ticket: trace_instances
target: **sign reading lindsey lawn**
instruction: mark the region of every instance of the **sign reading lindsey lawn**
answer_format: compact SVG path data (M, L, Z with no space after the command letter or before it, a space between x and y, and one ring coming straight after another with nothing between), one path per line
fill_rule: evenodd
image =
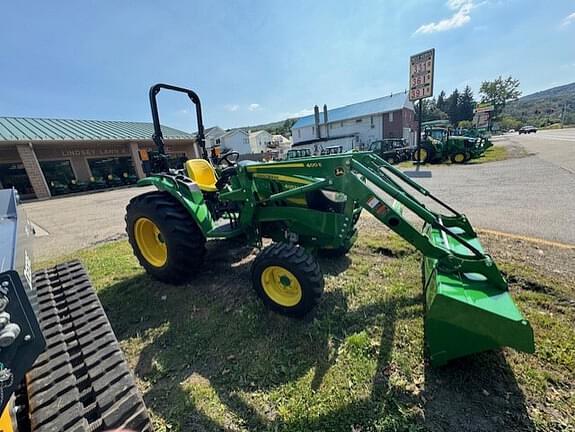
M410 81L409 100L414 101L433 96L433 85L434 65L435 49L429 50L410 57Z

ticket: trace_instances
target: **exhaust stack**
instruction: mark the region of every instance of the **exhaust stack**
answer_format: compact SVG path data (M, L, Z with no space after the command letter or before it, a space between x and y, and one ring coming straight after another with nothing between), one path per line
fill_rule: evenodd
M316 131L316 138L319 139L321 138L320 125L319 107L316 104L314 107L315 131Z
M323 109L324 118L325 130L325 134L326 138L329 138L328 118L328 113L327 106L328 105L324 104Z

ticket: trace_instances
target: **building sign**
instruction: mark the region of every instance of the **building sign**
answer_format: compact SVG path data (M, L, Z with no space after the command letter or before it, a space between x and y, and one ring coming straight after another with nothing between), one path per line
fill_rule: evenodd
M410 57L410 74L409 101L415 101L433 96L433 84L434 66L435 48Z
M126 154L129 152L125 147L95 147L97 148L77 149L64 149L60 152L62 157L81 156L91 157L98 156L106 156Z

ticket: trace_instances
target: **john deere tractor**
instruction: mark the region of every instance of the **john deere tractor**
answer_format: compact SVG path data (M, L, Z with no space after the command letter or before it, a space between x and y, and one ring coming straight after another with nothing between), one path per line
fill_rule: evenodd
M140 195L130 200L125 218L127 233L137 259L152 277L168 283L183 284L203 269L207 240L240 239L261 250L252 263L251 276L254 291L270 309L285 315L299 318L311 311L321 299L325 282L316 255L323 252L333 256L346 254L357 238L357 222L361 211L365 210L420 251L423 256L423 282L425 293L425 316L426 338L432 364L439 365L457 357L502 346L508 346L531 353L534 349L532 329L513 302L506 283L493 259L485 253L468 219L372 152L353 152L268 163L236 162L238 153L232 152L222 155L214 167L207 159L200 98L193 90L165 84L155 84L149 93L157 150L148 155L149 176L137 182L141 186L155 186L157 190ZM204 158L189 160L178 170L168 168L156 98L161 89L184 93L195 104L198 130L197 140ZM405 185L446 210L447 214L434 212L420 202L405 189ZM422 221L421 229L402 215L404 207ZM263 238L271 239L272 243L262 249Z
M481 157L489 147L493 146L487 135L478 133L474 136L462 135L456 135L450 128L434 122L428 122L432 124L423 124L425 134L422 138L421 148L414 152L414 160L418 160L424 163L439 163L449 160L453 163L461 164L473 159Z

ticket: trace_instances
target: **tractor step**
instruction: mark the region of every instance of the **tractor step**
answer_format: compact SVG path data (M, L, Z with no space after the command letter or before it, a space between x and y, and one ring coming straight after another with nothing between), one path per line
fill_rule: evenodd
M80 261L72 261L34 273L34 278L38 296L40 325L46 340L46 349L27 374L25 395L17 395L16 400L25 405L18 409L28 415L19 415L20 420L26 419L27 424L19 425L18 430L35 432L48 431L91 432L124 429L139 431L152 431L152 426L144 404L101 304Z
M530 353L534 353L534 338L532 329L515 304L507 288L499 288L483 275L476 273L444 272L437 264L437 260L425 256L423 266L424 289L426 302L425 331L426 343L429 350L431 365L439 366L454 358L506 346ZM427 234L433 244L440 246L462 255L471 255L470 251L458 241L436 229L429 229ZM462 237L475 248L483 253L483 248L476 236L458 228L449 228L449 231Z
M214 228L207 233L206 237L213 238L229 238L234 237L242 233L244 231L240 228L234 228L229 220L222 219L215 224Z

